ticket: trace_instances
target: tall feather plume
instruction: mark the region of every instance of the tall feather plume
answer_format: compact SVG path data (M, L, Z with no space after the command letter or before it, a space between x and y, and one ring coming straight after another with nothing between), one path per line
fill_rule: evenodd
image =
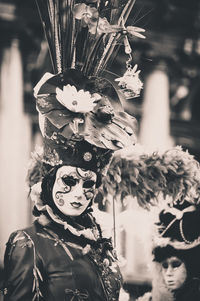
M112 0L108 1L104 0L87 0L83 1L73 0L36 0L39 12L48 44L53 67L55 73L63 72L68 68L75 68L80 70L86 75L99 75L102 71L106 69L108 63L112 56L114 50L119 43L123 34L121 30L116 31L112 31L112 26L119 26L125 23L136 0ZM110 30L98 30L103 20L111 25ZM88 19L90 22L89 26L87 23ZM81 18L81 8L83 13Z
M74 51L74 26L72 10L74 4L74 0L36 0L41 19L46 37L48 44L53 67L55 73L62 72L67 68L71 68L73 59Z

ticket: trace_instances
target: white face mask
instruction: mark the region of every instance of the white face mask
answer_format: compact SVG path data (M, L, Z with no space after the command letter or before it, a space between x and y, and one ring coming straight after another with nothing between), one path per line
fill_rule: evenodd
M174 291L182 287L184 284L187 278L187 272L185 264L181 259L175 256L168 258L162 262L162 272L165 283L167 287L170 291Z
M95 189L97 177L95 173L89 170L84 170L80 168L69 166L62 166L57 170L55 182L53 188L52 194L53 200L57 208L64 214L68 216L78 216L83 213L88 206L95 193Z

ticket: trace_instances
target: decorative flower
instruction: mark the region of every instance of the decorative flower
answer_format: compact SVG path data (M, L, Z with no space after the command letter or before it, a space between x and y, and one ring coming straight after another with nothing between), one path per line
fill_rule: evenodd
M145 29L138 27L133 26L129 26L125 27L124 22L123 18L120 25L110 25L109 29L107 26L107 33L120 33L124 35L123 41L124 41L125 52L126 54L130 54L132 51L128 38L130 35L130 37L134 36L145 39L144 38L146 37L140 32L145 32Z
M131 26L127 26L127 27L123 29L123 33L125 34L129 34L130 36L134 36L145 39L146 37L142 34L141 33L141 32L145 32L145 29L139 27Z
M75 86L72 86L68 84L68 85L63 87L63 90L59 89L61 88L56 88L56 93L57 93L56 97L59 102L69 110L73 112L80 113L86 113L93 110L97 102L101 97L99 94L95 93L91 95L89 91L85 91L82 89L78 91L77 90Z
M98 35L99 33L99 35L103 33L110 33L112 28L112 27L106 18L105 17L103 18L99 18L98 23L97 21L97 26L96 31ZM95 33L96 32L91 32L91 28L90 31L91 33Z
M145 29L138 27L133 26L129 26L125 27L124 22L123 20L122 20L120 25L106 25L103 32L108 33L120 33L124 35L123 41L124 41L125 52L126 54L130 54L132 51L128 38L130 35L130 37L134 36L145 39L144 38L146 37L140 32L145 32Z
M134 36L145 39L145 36L141 33L145 32L145 29L139 27L133 26L129 26L125 27L123 18L120 25L110 25L110 24L105 17L100 19L99 15L98 10L94 7L89 6L84 3L79 3L74 6L74 10L73 11L75 19L80 20L82 24L83 28L88 26L89 32L92 34L113 33L120 33L126 36L124 38L125 51L126 53L130 53L132 51L127 37L130 35L130 36ZM95 3L96 1L97 0L93 0L89 1L86 2L90 3Z
M135 65L133 69L129 67L123 76L123 77L115 79L115 81L119 82L119 84L118 84L121 88L125 90L125 95L126 97L126 91L129 99L130 96L131 98L136 97L138 97L140 94L141 89L143 88L143 84L139 78L139 76L140 70L137 71L137 65Z
M75 5L74 10L74 15L76 19L81 20L82 26L84 27L88 26L89 32L92 34L96 34L109 33L113 32L112 27L109 23L105 17L104 18L100 18L97 9L93 7L91 7L83 3ZM93 1L91 2L97 2L95 1L97 0Z
M85 27L92 24L97 24L97 19L98 21L99 14L97 9L93 7L90 7L90 6L83 3L80 3L75 5L73 11L75 19L81 20L83 28L84 27Z
M127 26L127 27L120 25L111 25L105 17L103 18L99 18L98 21L93 20L93 22L90 22L88 23L89 31L94 34L97 32L97 34L108 33L120 33L126 36L124 38L124 43L126 51L127 54L127 42L129 45L128 38L126 37L130 36L130 37L134 36L145 39L146 37L140 32L145 32L145 29L139 27L131 26Z
M135 36L141 38L145 39L146 37L142 34L141 33L141 32L145 32L145 29L138 27L133 26L129 26L125 27L124 25L110 25L109 29L110 30L106 32L113 33L121 33L125 35Z

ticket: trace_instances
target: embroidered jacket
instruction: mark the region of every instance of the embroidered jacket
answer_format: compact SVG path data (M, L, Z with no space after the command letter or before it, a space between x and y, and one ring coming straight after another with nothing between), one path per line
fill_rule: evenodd
M70 239L60 231L51 226L45 227L36 222L31 227L12 233L8 242L5 255L5 266L4 301L40 301L44 300L49 301L82 301L86 300L91 301L117 301L121 284L121 275L117 266L116 262L114 262L112 256L102 255L102 250L91 247L88 253L84 254L85 248L77 243L78 238L69 235Z

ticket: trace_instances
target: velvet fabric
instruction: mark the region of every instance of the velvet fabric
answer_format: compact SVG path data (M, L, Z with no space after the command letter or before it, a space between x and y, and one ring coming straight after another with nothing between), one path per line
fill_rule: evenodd
M90 252L84 252L86 247L84 241L75 236L66 234L68 232L52 226L52 222L46 226L44 226L36 222L30 227L13 233L8 241L5 256L5 264L4 301L29 301L33 300L60 301L81 301L85 300L92 301L118 300L121 281L121 276L117 267L114 272L110 268L103 265L103 258L100 259L98 251L91 247Z

